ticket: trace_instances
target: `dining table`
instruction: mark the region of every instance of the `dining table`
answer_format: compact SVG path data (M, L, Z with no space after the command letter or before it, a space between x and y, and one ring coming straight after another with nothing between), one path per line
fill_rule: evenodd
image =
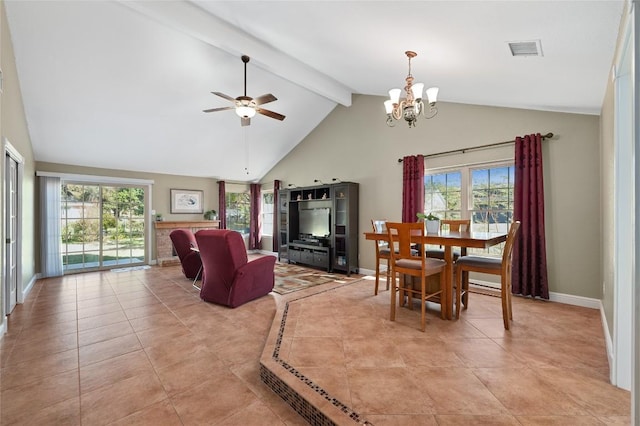
M453 318L453 286L454 270L453 247L485 249L495 245L506 241L508 232L493 232L455 231L441 230L436 233L424 233L424 235L418 235L412 236L412 243L424 246L426 244L443 246L444 250L444 259L446 263L445 270L445 280L446 284L441 299L441 309L443 309L445 318L449 320ZM389 236L387 233L369 232L365 232L365 239L378 242L383 241L389 243Z

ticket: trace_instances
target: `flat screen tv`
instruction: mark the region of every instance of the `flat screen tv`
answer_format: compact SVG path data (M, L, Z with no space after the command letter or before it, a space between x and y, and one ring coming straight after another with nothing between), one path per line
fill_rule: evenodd
M311 209L299 209L299 231L301 236L314 237L326 237L330 235L330 208L315 208Z

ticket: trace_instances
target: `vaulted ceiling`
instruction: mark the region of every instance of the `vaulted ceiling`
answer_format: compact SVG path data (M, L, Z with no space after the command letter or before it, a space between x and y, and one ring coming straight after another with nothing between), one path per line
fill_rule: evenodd
M96 167L248 181L258 180L303 139L339 104L350 107L352 94L387 96L388 89L402 86L408 69L404 50L417 51L411 70L417 81L440 88L439 101L591 114L599 114L611 67L624 1L331 1L55 1L5 1L29 130L36 160ZM279 99L263 107L287 116L282 122L258 114L245 128L232 110L203 114L204 109L230 106L230 102L210 92L222 92L234 98L243 94L243 54L252 57L247 67L247 95L256 97L270 92ZM507 42L540 40L542 57L512 57ZM379 115L371 120L385 120L382 104Z

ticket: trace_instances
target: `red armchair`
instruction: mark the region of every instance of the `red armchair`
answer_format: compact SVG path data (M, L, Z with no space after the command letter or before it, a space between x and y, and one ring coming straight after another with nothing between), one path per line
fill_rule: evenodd
M190 279L196 279L202 267L202 263L199 254L196 252L191 250L192 247L197 248L198 246L194 235L189 229L176 229L170 233L170 237L180 260L185 276Z
M229 230L200 230L195 235L203 265L203 278L200 296L203 300L235 308L245 303L268 294L274 288L274 267L276 258L272 256L265 256L249 262L244 241L240 233Z

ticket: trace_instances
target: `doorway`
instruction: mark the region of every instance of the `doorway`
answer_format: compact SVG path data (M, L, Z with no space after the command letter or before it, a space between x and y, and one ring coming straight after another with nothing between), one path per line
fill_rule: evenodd
M146 243L145 220L145 188L138 186L110 185L105 184L64 181L61 186L61 242L64 273L81 272L99 269L107 269L124 265L129 266L145 264Z
M22 302L20 293L21 271L21 249L20 245L21 237L21 195L23 158L5 138L5 182L4 186L5 202L4 207L5 229L5 251L4 268L5 277L4 282L6 299L4 308L7 315L11 313L18 302Z

